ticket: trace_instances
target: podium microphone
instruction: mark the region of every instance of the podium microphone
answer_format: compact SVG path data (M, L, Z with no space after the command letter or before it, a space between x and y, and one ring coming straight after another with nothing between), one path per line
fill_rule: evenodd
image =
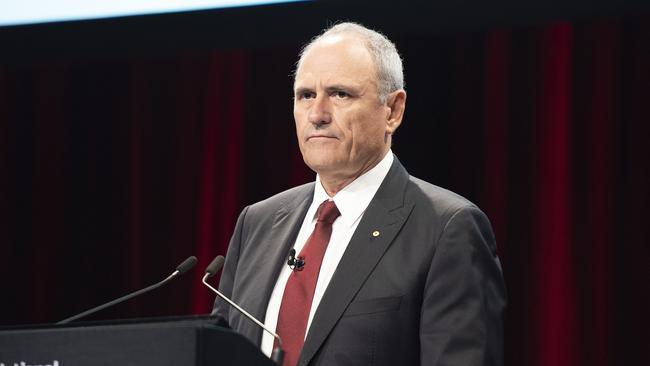
M190 256L178 266L174 272L165 279L157 283L143 289L134 292L102 305L99 306L86 311L58 322L55 324L65 324L94 313L132 298L155 289L164 285L176 277L185 273L195 266L197 262L197 258L194 256Z
M206 282L207 279L215 274L223 267L225 259L223 256L219 255L210 263L206 269L206 272L202 281L204 285L205 285L220 297L264 330L271 335L277 340L277 347L274 348L271 355L271 360L277 364L282 365L284 357L284 352L282 349L282 343L280 338L277 334L270 330L262 323L216 289Z

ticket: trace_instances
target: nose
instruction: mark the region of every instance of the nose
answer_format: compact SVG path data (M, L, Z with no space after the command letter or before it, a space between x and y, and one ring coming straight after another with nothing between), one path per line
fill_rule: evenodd
M328 97L322 93L319 93L314 99L312 104L309 110L308 118L309 122L317 126L325 124L329 124L331 121L331 108Z

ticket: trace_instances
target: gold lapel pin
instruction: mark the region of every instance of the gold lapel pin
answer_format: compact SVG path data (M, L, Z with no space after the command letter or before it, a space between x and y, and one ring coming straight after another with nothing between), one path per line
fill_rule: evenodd
M380 234L380 232L376 230L372 232L372 236L374 237L378 237Z

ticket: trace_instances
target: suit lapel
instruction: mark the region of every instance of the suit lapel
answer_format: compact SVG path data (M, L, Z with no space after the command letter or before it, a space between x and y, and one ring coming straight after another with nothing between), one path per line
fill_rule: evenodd
M293 245L304 218L313 198L313 183L293 198L282 204L280 209L276 212L271 230L266 241L269 243L268 248L261 260L256 278L261 279L261 290L257 298L259 301L252 312L258 319L263 320L268 306L268 302L280 272L283 266L286 262L287 253ZM262 331L259 327L251 323L254 336L252 338L257 340L258 344L261 344ZM267 263L274 263L269 267Z
M321 346L343 313L392 242L406 220L412 209L413 204L404 204L404 193L408 179L408 174L395 157L392 167L378 191L366 210L328 286L312 321L298 364L307 365Z

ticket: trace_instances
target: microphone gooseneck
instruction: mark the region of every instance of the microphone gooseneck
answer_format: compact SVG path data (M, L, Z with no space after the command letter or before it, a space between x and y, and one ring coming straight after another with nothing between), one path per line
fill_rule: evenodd
M185 273L195 266L197 262L197 258L194 256L190 256L178 266L175 271L163 280L157 283L114 300L83 312L74 316L67 318L56 323L59 325L66 324L89 315L137 296L155 289L164 285L176 277Z
M282 342L280 337L274 332L269 329L261 322L239 306L208 283L207 279L211 277L219 271L223 267L225 260L223 256L219 255L211 262L206 269L206 272L201 282L221 298L264 330L275 338L278 342L278 346L272 350L271 358L277 365L282 365L284 357L284 352L282 349Z

